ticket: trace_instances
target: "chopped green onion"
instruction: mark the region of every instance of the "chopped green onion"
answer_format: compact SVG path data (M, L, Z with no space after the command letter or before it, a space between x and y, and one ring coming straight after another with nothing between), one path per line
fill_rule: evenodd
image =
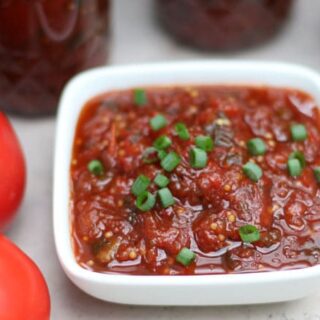
M171 192L168 188L163 188L158 191L158 194L163 207L166 208L172 206L175 202L175 201Z
M145 192L150 184L150 180L147 176L143 175L139 175L135 181L134 182L131 188L131 192L136 196L138 196L142 193Z
M155 184L161 188L165 187L169 184L170 180L165 176L161 174L159 174L155 177L154 182Z
M206 167L208 158L207 155L207 153L203 150L197 147L192 147L189 153L190 161L190 163L193 168L200 169Z
M143 106L147 104L148 101L146 93L144 89L142 89L136 88L138 89L134 89L134 103L139 106Z
M291 131L291 135L293 140L296 141L303 141L307 139L307 131L304 125L302 124L293 124L290 129Z
M295 151L293 152L289 155L289 159L295 159L299 160L300 163L302 168L305 168L306 166L306 162L305 157L303 153L299 151Z
M250 154L256 156L265 154L267 149L265 144L263 140L259 138L255 138L250 140L247 142L247 147Z
M168 148L172 143L171 139L168 137L163 135L156 139L153 145L156 149L160 150Z
M104 167L101 161L97 160L93 160L89 162L87 167L90 172L96 176L101 176L104 172Z
M156 148L152 147L147 147L149 148L145 149L142 155L143 162L149 164L154 163L158 161L158 150Z
M136 200L136 204L137 208L144 212L148 211L154 207L156 201L156 197L152 194L150 192L144 191L138 196Z
M250 243L258 241L260 238L260 233L258 229L255 226L251 225L248 224L239 228L239 233L242 241L246 243Z
M247 162L243 167L243 171L246 176L253 181L256 182L262 177L263 173L261 168L256 164L252 162Z
M166 171L171 172L179 165L181 160L179 155L178 154L174 152L170 152L162 159L161 164L162 168Z
M189 249L188 248L184 248L180 250L180 251L176 257L176 261L180 263L185 266L189 266L195 259L196 258L196 254Z
M297 177L301 175L302 171L302 167L301 162L297 159L289 159L287 165L290 176L295 177Z
M156 131L157 131L163 128L167 125L167 121L166 118L162 115L159 114L155 116L150 120L150 124L153 130Z
M175 126L175 130L177 134L181 139L185 141L189 139L190 137L189 131L188 130L185 124L183 123L177 123Z
M195 138L195 143L197 147L207 152L209 152L213 150L213 140L210 136L206 136L200 135Z
M163 150L159 150L158 153L158 157L161 161L162 160L166 157L168 153L167 152Z
M313 171L314 173L315 178L318 183L320 183L320 165L319 167L315 167Z

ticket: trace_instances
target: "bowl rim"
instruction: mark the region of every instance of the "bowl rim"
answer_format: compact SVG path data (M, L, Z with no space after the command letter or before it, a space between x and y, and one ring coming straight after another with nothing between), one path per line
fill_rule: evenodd
M318 73L306 67L294 64L279 62L235 60L203 60L202 61L164 62L101 67L82 72L70 80L63 91L59 105L56 129L54 165L53 212L54 237L56 250L62 267L69 277L92 282L120 286L159 286L216 285L233 286L237 284L264 283L283 281L301 280L320 275L320 265L311 266L299 269L228 274L190 275L169 276L163 275L140 275L120 274L93 272L82 267L77 263L72 249L70 227L70 208L68 199L66 208L66 196L69 200L70 191L70 185L61 169L61 162L68 161L70 167L70 150L66 150L66 142L64 134L70 129L68 123L69 121L77 122L79 113L83 105L76 107L71 104L80 93L79 89L83 88L91 82L98 82L98 79L112 79L131 75L132 82L141 83L141 76L144 72L150 75L160 73L174 73L173 77L167 76L167 81L159 81L159 85L166 84L184 85L185 83L179 80L171 82L177 72L186 72L190 74L194 71L198 72L225 68L230 72L233 68L240 72L255 72L260 74L262 78L263 74L274 73L274 84L270 84L265 79L253 82L249 81L240 82L236 80L231 82L227 81L229 85L262 85L278 87L289 87L285 85L279 85L277 77L284 74L288 77L292 76L300 79L301 87L297 84L296 88L306 91L303 87L303 81L312 83L315 87L320 92L320 77ZM223 81L211 83L205 80L203 84L227 84ZM317 97L315 91L313 96L318 103L320 102L320 93ZM135 86L129 85L122 88L131 88ZM98 94L90 94L89 97L93 97ZM105 92L113 89L104 89ZM74 137L74 129L71 135ZM190 84L195 83L188 80ZM67 195L62 194L67 191ZM256 79L260 78L255 75Z

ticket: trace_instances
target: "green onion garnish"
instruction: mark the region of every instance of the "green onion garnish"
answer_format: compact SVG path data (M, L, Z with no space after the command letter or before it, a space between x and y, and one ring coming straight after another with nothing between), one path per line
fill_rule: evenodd
M166 157L168 153L164 150L159 150L158 153L158 157L161 161L162 160Z
M175 152L170 152L162 159L161 164L162 168L166 171L171 172L179 165L181 160L179 155Z
M195 138L195 143L197 147L207 152L209 152L213 150L213 139L209 136L200 135Z
M180 251L176 257L176 261L180 263L185 266L189 266L195 259L196 258L196 254L189 249L188 248L184 248L180 250Z
M101 176L104 172L104 167L101 161L97 160L93 160L88 163L87 167L90 172L96 176Z
M165 176L161 174L159 174L155 177L154 182L158 187L162 188L166 187L169 183L170 182L169 178L168 178Z
M248 224L239 228L239 233L242 241L246 243L250 243L258 241L260 238L260 233L258 229L255 226L251 225Z
M302 171L302 167L301 162L297 159L289 159L287 165L290 176L295 177L297 177L301 175Z
M320 183L320 165L319 167L315 167L313 171L314 173L315 178L318 183Z
M142 155L143 162L149 164L154 163L158 161L158 150L156 148L152 147L147 147L149 148L145 149Z
M150 180L147 176L143 175L139 175L134 182L131 188L131 192L136 196L139 196L141 193L145 192L150 184Z
M208 158L207 155L207 153L203 150L197 147L192 147L189 153L190 161L190 163L193 168L200 169L206 167Z
M158 191L158 194L163 207L166 208L172 206L175 202L175 201L170 190L167 188L163 188Z
M293 124L290 129L291 131L291 135L293 140L296 141L303 141L307 139L307 131L304 125L302 124Z
M190 137L189 131L188 130L185 124L183 123L177 123L175 126L175 130L177 134L181 139L185 141L189 139Z
M167 121L165 117L162 115L159 114L155 116L150 120L150 125L154 131L157 131L163 128L167 125Z
M295 159L299 160L300 163L302 168L305 168L306 166L306 162L305 157L303 153L299 151L295 151L293 152L289 155L289 159Z
M264 155L267 149L265 144L263 140L259 138L255 138L250 140L247 142L247 147L250 154L254 156L263 155Z
M136 207L142 211L148 211L154 207L156 201L156 197L152 194L150 192L144 191L138 196L136 200Z
M156 139L153 145L156 149L161 150L168 148L172 143L171 139L168 137L163 135Z
M147 104L147 102L148 102L146 93L144 89L142 89L136 88L138 89L134 89L134 103L139 106L143 106Z
M243 171L246 176L253 181L256 182L262 177L263 173L261 168L256 164L252 162L247 162L243 167Z

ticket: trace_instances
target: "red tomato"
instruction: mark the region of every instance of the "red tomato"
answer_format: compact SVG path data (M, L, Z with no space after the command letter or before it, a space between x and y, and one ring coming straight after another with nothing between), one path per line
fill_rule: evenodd
M26 173L24 156L19 142L13 128L4 114L0 113L0 230L11 221L21 202L23 197L25 187Z
M48 289L45 281L40 271L33 261L27 256L15 245L3 236L0 235L0 310L0 320L48 320L50 317L50 299Z

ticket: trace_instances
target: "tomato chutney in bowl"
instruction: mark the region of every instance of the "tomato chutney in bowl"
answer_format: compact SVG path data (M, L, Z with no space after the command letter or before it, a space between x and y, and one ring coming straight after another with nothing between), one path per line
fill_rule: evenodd
M291 89L263 87L209 86L175 87L134 89L106 93L89 101L81 114L76 133L71 167L73 232L77 260L81 265L94 271L139 274L177 275L182 274L210 274L236 272L252 272L307 267L318 263L320 248L320 114L313 99L305 93Z
M318 89L320 83L317 75L304 68L284 64L227 62L204 62L200 63L179 63L97 69L80 75L69 84L62 99L58 122L55 182L55 196L64 194L60 200L55 200L55 234L59 257L69 277L86 292L105 300L137 304L161 304L190 305L255 303L295 299L312 291L312 284L319 275L320 229L320 119ZM68 213L63 216L58 209L63 203ZM246 296L241 293L245 287L251 288ZM69 247L63 250L61 236ZM72 104L77 105L71 110L65 111ZM296 292L289 289L294 284Z

